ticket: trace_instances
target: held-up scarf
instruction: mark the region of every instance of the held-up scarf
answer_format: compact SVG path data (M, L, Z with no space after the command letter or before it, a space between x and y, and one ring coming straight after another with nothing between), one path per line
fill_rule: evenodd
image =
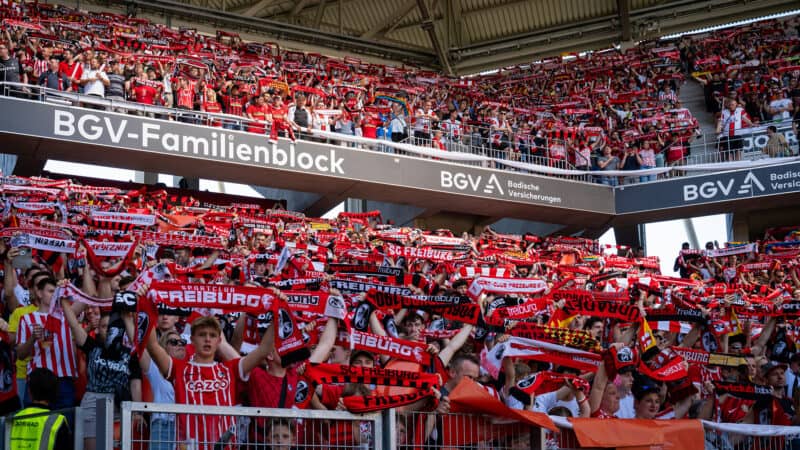
M410 296L414 294L412 290L408 287L400 286L356 280L352 280L344 278L334 278L328 281L328 285L330 288L334 288L344 293L355 293L368 292L372 290L392 294L406 296Z
M104 269L99 258L100 255L96 253L92 243L93 241L82 240L86 249L86 254L87 260L92 269L107 278L112 278L118 275L127 268L134 256L138 243L136 242L132 243L123 257L123 261L117 264L116 267L109 269Z
M588 381L576 376L547 371L530 375L522 379L514 386L509 390L509 394L527 406L531 404L532 397L554 391L564 386L566 381L571 381L574 386L581 389L586 393L590 392Z
M152 241L155 245L167 246L197 248L204 248L218 250L225 248L219 237L213 236L197 236L180 233L166 233L135 230L130 234L142 241Z
M447 307L464 304L472 303L469 298L460 296L435 296L413 295L401 295L383 292L380 292L376 289L370 289L367 293L366 300L370 302L378 308L383 310L390 309L392 310L400 308L427 308L425 307L438 308Z
M112 222L129 224L135 226L143 226L145 227L155 225L157 216L148 214L133 214L121 212L116 212L93 210L91 213L91 218L97 220L107 222Z
M563 308L566 313L570 315L583 315L621 320L625 322L633 322L640 319L640 311L637 305L630 305L618 302L590 300L584 298L576 301L569 301Z
M277 296L273 301L273 315L278 319L272 321L274 331L275 343L275 347L281 358L281 363L282 367L288 367L292 364L308 359L310 356L310 350L304 344L302 333L296 325L292 312L285 300Z
M440 377L436 374L369 367L362 367L322 363L307 365L306 370L307 376L317 384L332 384L355 383L405 387L421 389L427 389L440 386Z
M499 374L503 359L507 357L529 359L563 365L585 371L595 372L603 358L598 354L559 345L536 340L517 337L512 337L506 341L498 344L490 350L481 355L482 366L496 379Z
M745 383L737 383L717 381L718 382L714 382L715 389L718 394L728 394L738 398L753 400L770 400L772 397L772 390L769 386Z
M165 282L157 282L151 284L149 292L155 302L159 302L171 307L208 308L214 308L229 312L244 312L257 316L271 309L275 297L269 289L255 287L243 286Z
M417 342L385 336L381 336L352 329L350 335L350 346L351 350L363 350L397 359L415 362L424 366L428 366L431 361L431 355L426 351L428 346L423 342Z
M342 320L346 317L347 313L344 299L339 296L332 296L325 292L317 291L289 291L286 295L288 305L292 310L306 312L322 316L331 317Z
M110 308L115 298L97 298L87 295L82 291L76 287L70 281L70 283L62 287L61 296L70 298L75 301L91 306L96 306L102 308Z
M552 327L535 324L534 323L520 322L508 332L513 336L548 342L587 351L596 351L600 349L600 343L595 339L591 335L588 331L580 330L573 330L566 328Z
M500 306L491 314L502 320L508 319L511 320L520 320L529 319L533 317L537 314L547 310L547 308L549 301L547 298L542 297L538 298L533 298L525 300L523 303L511 306Z
M426 399L436 400L436 397L432 390L426 389L405 394L389 395L348 396L342 398L345 408L352 413L364 413L382 410L411 404ZM438 401L435 401L431 407L435 409L438 405Z
M529 296L537 294L547 289L547 285L545 281L536 279L521 278L499 278L479 277L472 282L469 288L469 295L476 298L484 292L507 295L524 295Z
M682 356L687 363L691 364L695 364L704 366L708 365L713 366L737 367L748 364L746 360L743 356L730 354L716 353L712 353L701 350L678 347L671 347L674 351Z
M402 268L395 267L377 266L366 264L341 264L338 263L329 265L330 270L335 273L360 275L383 278L392 278L398 282L402 281L404 272Z
M648 361L641 361L639 365L639 372L655 380L668 382L675 381L688 377L688 372L682 356L678 353L670 349L665 349Z
M408 259L423 259L436 262L451 262L458 258L450 251L421 247L410 247L398 246L390 244L385 244L384 247L387 255L394 258L401 257Z

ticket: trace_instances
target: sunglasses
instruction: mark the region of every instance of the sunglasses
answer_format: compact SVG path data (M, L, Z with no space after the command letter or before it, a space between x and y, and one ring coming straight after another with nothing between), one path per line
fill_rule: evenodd
M177 346L186 346L187 344L186 340L182 339L170 339L166 341L168 345Z

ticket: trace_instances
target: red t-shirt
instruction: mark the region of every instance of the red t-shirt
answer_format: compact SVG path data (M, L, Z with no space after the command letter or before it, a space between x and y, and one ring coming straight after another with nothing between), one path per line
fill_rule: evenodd
M272 121L279 120L286 120L288 113L288 106L283 105L279 107L269 106L268 110L272 117Z
M242 373L241 358L234 359L223 363L218 362L208 363L196 363L192 360L185 361L172 358L170 370L166 379L173 383L176 403L195 405L232 406L236 404L237 381L247 382L248 378ZM179 415L177 433L179 442L192 438L199 444L199 449L210 449L226 431L231 430L235 425L235 418L228 416L202 415Z
M134 82L133 92L137 102L144 104L153 105L155 102L155 98L157 94L157 90L151 86Z
M221 105L216 102L211 103L209 102L204 102L201 104L203 111L213 113L221 113ZM218 120L210 120L208 125L217 127L221 126L221 122Z
M278 377L271 374L263 367L257 367L252 370L247 387L248 396L251 406L273 408L292 408L295 404L295 396L298 382L300 379L295 369L288 369L285 377ZM286 392L284 395L283 405L279 403L284 385L284 379L286 382Z
M266 120L266 116L269 111L268 107L265 105L260 106L252 104L247 107L247 113L255 119L255 120L264 121ZM264 125L255 123L249 123L247 130L249 132L264 134L265 133L265 129Z
M69 64L62 60L59 65L59 72L64 74L67 78L74 78L80 80L83 70L81 64L77 63ZM78 83L72 83L69 90L77 90L76 84Z

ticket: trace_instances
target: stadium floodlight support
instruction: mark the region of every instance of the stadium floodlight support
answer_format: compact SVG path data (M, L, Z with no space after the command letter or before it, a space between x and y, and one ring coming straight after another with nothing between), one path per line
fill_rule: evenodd
M425 67L436 67L437 56L432 53L415 50L384 42L378 43L356 37L350 37L288 23L253 17L246 17L241 15L170 0L117 0L109 2L127 6L134 6L150 12L158 12L198 22L205 22L229 28L266 34L281 39L349 51L396 61L407 62Z

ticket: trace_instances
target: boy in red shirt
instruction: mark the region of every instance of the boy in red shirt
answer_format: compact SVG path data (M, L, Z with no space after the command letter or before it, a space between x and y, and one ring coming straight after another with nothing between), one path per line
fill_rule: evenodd
M265 104L264 96L259 96L255 98L255 104L250 104L247 108L246 113L247 117L253 121L248 124L247 131L252 133L265 134L264 122L267 122L267 117L270 112L269 108Z
M274 334L271 325L265 332L259 346L243 358L237 358L224 362L215 362L215 355L222 341L220 324L215 317L200 317L193 322L191 328L191 341L196 352L187 362L170 357L158 343L155 334L151 333L147 342L147 350L164 377L173 383L176 403L195 405L235 406L238 389L237 382L248 382L250 373L270 352L274 345ZM190 440L196 441L196 450L207 450L222 448L235 436L236 419L229 416L199 415L179 415L177 426L178 442Z
M288 108L283 103L281 95L275 95L273 98L273 104L270 109L270 113L272 117L272 122L269 141L274 144L277 144L278 133L285 130L292 142L295 142L295 136L292 128L292 124L288 121Z

